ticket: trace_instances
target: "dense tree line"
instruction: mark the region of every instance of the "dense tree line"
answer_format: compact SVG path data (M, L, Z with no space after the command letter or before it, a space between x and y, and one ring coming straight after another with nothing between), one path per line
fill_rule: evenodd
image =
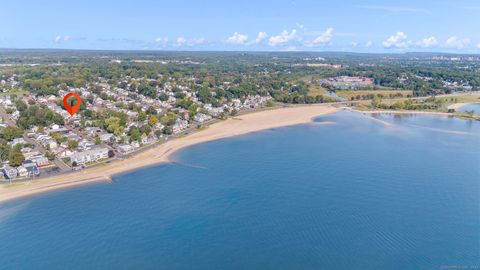
M105 99L111 98L103 92L101 87L93 84L103 77L112 86L124 88L131 91L132 95L139 94L165 101L169 97L158 93L157 88L162 88L166 82L188 85L202 102L218 105L224 99L242 98L248 95L270 95L278 101L292 103L303 103L320 102L322 98L310 97L307 93L310 86L301 79L307 76L315 76L325 78L342 75L355 76L363 76L373 78L377 86L383 89L400 89L413 90L413 96L423 96L448 93L453 90L444 86L444 82L467 82L474 90L480 88L479 64L475 62L448 62L431 60L431 55L370 55L331 53L225 53L216 52L204 53L170 52L79 52L51 54L44 52L25 52L21 60L18 52L0 54L0 60L5 59L14 62L21 62L33 56L35 61L52 62L56 59L61 65L17 66L0 70L0 74L5 78L15 73L20 83L20 88L38 94L56 94L59 89L87 87ZM302 65L314 61L308 59L322 56L324 63L340 64L342 68L320 67ZM432 79L425 80L420 77L428 77ZM111 62L114 58L122 61ZM463 68L468 64L472 68ZM131 61L138 59L143 61Z

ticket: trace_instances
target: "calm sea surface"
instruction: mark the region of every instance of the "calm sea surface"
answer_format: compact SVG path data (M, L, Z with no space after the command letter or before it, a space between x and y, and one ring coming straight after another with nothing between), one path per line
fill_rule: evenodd
M460 107L459 111L463 112L467 112L474 111L475 114L480 114L480 103L472 103L470 104L465 105L461 107Z
M445 269L449 268L480 269L480 123L439 116L380 115L369 117L349 112L340 113L318 118L315 123L269 130L238 137L196 145L177 153L174 164L156 166L116 177L112 183L99 183L51 192L0 204L0 269L403 269ZM327 121L334 124L318 124Z

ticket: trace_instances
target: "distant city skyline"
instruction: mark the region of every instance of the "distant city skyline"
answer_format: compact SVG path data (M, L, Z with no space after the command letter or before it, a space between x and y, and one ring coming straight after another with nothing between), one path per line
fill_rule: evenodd
M384 53L423 52L480 53L480 35L477 28L480 23L480 2L472 0L448 1L416 1L410 0L385 2L377 0L361 1L348 0L344 1L262 1L258 3L243 3L236 1L178 1L160 2L148 0L126 1L95 1L89 0L73 3L56 0L42 1L27 0L22 2L10 1L1 4L3 11L0 20L0 48L48 48L71 49L138 50L224 50L247 51L340 51Z

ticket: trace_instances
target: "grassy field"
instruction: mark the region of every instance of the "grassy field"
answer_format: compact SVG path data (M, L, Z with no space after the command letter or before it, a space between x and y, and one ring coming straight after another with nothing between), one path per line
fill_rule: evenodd
M310 88L308 94L310 96L312 96L317 97L315 96L326 94L328 91L324 88L323 88L319 85L315 85L311 87Z
M480 102L480 95L474 95L465 94L461 95L448 97L439 97L435 98L429 97L424 100L412 99L389 100L385 100L381 101L380 108L373 107L373 101L363 101L355 104L355 109L363 111L376 110L383 110L420 111L443 112L451 112L449 109L449 105L457 103L469 103ZM463 112L454 112L453 115L460 118L467 120L473 120L480 121L480 114L475 114ZM395 104L406 104L407 100L411 102L409 108L403 108ZM389 107L393 105L393 108Z
M365 96L371 94L376 95L380 94L384 96L384 98L389 98L391 94L393 95L398 94L402 94L404 98L405 97L406 97L413 94L413 91L409 90L337 90L336 93L338 96L351 100L351 97L355 97L359 95L361 96Z
M458 95L460 96L450 97L442 97L436 98L442 100L446 103L448 104L461 103L476 103L480 102L480 95Z

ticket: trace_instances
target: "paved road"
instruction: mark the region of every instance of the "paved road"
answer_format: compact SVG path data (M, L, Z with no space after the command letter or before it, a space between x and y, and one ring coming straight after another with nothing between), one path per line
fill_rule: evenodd
M12 126L16 126L16 122L10 118L8 114L6 112L4 108L0 106L0 116L7 125Z

